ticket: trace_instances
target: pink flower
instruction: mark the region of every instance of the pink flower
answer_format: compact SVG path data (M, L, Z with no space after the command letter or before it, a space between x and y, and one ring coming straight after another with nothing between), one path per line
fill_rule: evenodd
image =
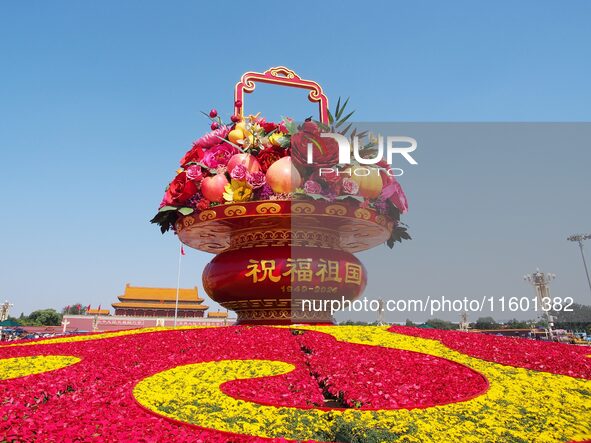
M390 183L386 185L382 191L381 195L384 199L388 199L399 209L402 214L408 211L408 202L404 192L401 186L397 180L393 177L389 177Z
M204 155L205 150L217 144L221 143L222 139L226 138L230 129L224 126L208 133L196 141L191 148L181 160L180 164L183 166L188 163L201 161Z
M237 180L242 181L246 180L246 179L248 172L247 168L243 165L241 164L237 164L232 170L230 173L231 178Z
M223 140L220 139L225 139L230 131L229 127L223 126L206 134L199 139L194 143L193 147L198 147L203 149L207 149L218 144Z
M381 197L385 200L389 199L398 209L402 213L408 212L408 202L404 192L401 186L398 182L395 177L389 175L382 171L383 184L384 183L381 195ZM389 167L384 159L376 164L383 168Z
M234 154L238 153L238 149L233 146L226 143L222 143L215 146L207 150L204 155L202 161L207 167L215 169L219 166L226 166L229 160Z
M252 173L247 173L247 181L250 186L254 189L258 189L266 184L266 176L264 172L260 171Z
M305 182L304 187L304 191L309 194L320 194L322 190L322 188L320 184L312 180L309 180Z
M192 165L187 168L186 167L186 172L187 178L194 181L199 182L203 179L203 174L200 166L196 165Z
M343 192L347 194L354 195L358 194L359 190L359 186L358 183L353 180L349 178L344 178L342 182L342 186Z

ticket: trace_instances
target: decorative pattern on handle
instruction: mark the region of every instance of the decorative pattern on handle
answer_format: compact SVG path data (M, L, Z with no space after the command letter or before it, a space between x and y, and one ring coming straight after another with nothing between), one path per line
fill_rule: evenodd
M310 90L308 97L311 102L318 102L319 106L320 121L325 124L329 124L328 113L328 99L319 84L313 81L301 79L295 72L283 66L271 68L263 73L251 72L247 72L241 76L241 81L236 84L235 89L235 106L234 111L236 115L243 116L244 102L244 93L253 93L256 81L264 83L295 87Z

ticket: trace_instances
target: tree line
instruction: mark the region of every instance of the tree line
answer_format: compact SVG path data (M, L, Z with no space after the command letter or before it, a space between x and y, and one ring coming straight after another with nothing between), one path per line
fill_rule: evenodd
M80 302L75 304L62 308L60 312L52 308L41 309L33 311L28 315L21 313L18 318L13 317L9 317L9 320L12 320L22 326L57 326L61 325L63 315L84 315L87 311L87 306L83 306Z

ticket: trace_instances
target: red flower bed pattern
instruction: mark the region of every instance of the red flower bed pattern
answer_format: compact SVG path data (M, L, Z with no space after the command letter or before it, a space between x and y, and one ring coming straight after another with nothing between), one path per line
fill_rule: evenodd
M307 330L304 334L295 336L306 357L306 363L317 384L324 387L328 398L333 398L344 407L356 407L362 409L391 409L425 407L465 400L485 392L489 384L483 376L464 366L438 357L414 352L340 342L331 336ZM270 391L280 395L269 396L269 378L233 381L223 386L221 390L230 395L258 403L300 407L323 406L322 401L310 402L306 392L287 396L287 390L280 390L284 385L293 386L285 379L289 375L276 377Z
M478 333L440 330L400 326L393 326L388 331L413 336L434 339L439 341L450 348L462 353L485 360L506 365L570 376L591 380L591 358L587 357L591 352L588 346L576 346L565 344L491 335Z
M1 412L4 419L0 423L0 440L34 442L57 441L54 436L59 435L59 443L87 441L106 442L148 442L185 441L209 443L222 442L264 442L286 440L239 436L203 430L170 422L147 412L136 403L131 393L134 386L144 378L175 366L196 362L235 359L276 359L294 364L298 368L285 379L271 378L278 384L266 386L272 399L284 387L283 383L294 383L303 395L320 402L322 397L316 383L310 383L311 378L304 365L304 356L289 330L262 328L235 327L149 333L73 343L50 344L41 346L0 347L0 358L36 355L71 355L79 357L83 360L72 366L52 372L28 376L0 382L0 396L3 400Z

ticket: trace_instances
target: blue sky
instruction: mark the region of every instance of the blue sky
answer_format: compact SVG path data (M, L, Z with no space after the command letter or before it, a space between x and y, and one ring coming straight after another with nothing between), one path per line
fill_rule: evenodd
M0 4L0 187L3 196L0 223L0 298L13 301L15 314L49 306L60 308L74 302L110 305L128 282L139 285L175 286L177 247L175 236L162 236L149 221L180 158L192 141L209 128L201 113L213 107L229 115L234 84L243 72L283 64L322 84L331 99L349 95L358 121L416 121L420 122L515 121L577 122L590 121L591 61L589 54L591 5L586 1L498 1L492 2L448 1L325 3L300 2L283 7L278 3L224 3L126 1L122 2L29 1ZM591 231L587 193L591 179L581 165L590 161L589 153L582 148L572 153L573 170L566 164L554 169L550 156L543 165L557 185L545 191L546 199L557 201L569 193L571 204L549 222L536 224L539 234L561 239L551 252L539 250L540 236L527 236L529 219L504 235L521 249L535 251L514 268L518 276L538 265L560 267L556 288L590 303L577 249L561 240L572 231ZM246 105L273 117L284 114L300 117L314 111L298 94L260 89ZM211 257L205 253L189 252L183 263L182 286L199 286L202 267ZM449 162L476 177L490 153L462 159L452 151L437 162ZM435 215L427 210L409 214L408 222L428 231L427 221ZM419 241L407 249L409 256L428 257L433 252L428 243ZM458 204L453 216L469 222L479 209ZM482 284L479 273L468 273L461 284L477 292ZM453 276L462 256L458 248L457 259L440 265ZM494 195L511 194L512 188L500 182L498 191L485 188ZM426 175L419 188L442 187ZM477 194L479 182L466 178L466 188ZM405 185L412 200L414 182L410 171ZM404 266L404 248L397 251L398 266ZM410 265L401 273L419 272ZM419 166L430 163L427 153Z

